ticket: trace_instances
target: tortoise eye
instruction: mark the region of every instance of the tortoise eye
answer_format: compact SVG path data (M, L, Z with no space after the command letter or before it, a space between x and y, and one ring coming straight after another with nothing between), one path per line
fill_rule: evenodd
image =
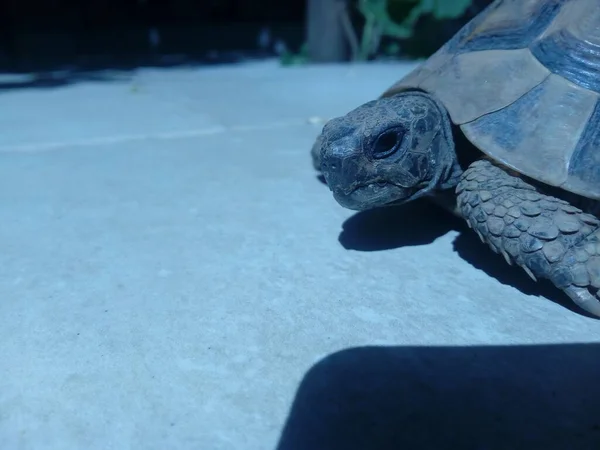
M386 131L379 135L372 148L372 154L374 159L382 159L388 157L397 151L401 143L404 134L401 129L392 129Z

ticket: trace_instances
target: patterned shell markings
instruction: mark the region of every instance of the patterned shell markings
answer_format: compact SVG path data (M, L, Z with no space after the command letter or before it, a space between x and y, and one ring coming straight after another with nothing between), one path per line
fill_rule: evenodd
M469 23L424 63L381 95L388 96L411 89L421 89L437 96L446 107L453 122L459 125L469 140L484 152L507 166L535 179L595 199L600 199L600 2L596 0L497 0Z

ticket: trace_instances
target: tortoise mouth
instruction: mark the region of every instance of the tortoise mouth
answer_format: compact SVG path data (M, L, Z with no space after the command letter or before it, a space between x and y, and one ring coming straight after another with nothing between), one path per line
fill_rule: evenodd
M337 202L342 206L349 209L360 211L377 207L397 205L409 200L415 189L408 189L383 180L377 180L357 185L355 185L350 189L346 191L334 191L334 196Z
M369 190L373 191L374 190L385 188L388 186L393 186L393 184L383 180L378 180L353 186L348 192L347 194L350 195L356 192L360 191Z

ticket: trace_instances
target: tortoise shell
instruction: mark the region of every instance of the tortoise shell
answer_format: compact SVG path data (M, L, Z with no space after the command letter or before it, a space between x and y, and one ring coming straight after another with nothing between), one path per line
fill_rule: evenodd
M486 154L518 172L537 180L594 199L600 198L600 2L596 0L495 0L426 61L383 93L382 97L417 89L435 95L446 108L451 119L474 145Z

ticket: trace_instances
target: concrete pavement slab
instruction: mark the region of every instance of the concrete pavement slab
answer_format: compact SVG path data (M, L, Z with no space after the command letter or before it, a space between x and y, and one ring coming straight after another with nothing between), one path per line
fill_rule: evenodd
M300 385L333 354L363 346L462 349L476 346L508 348L530 345L600 343L600 323L568 309L568 300L504 263L503 259L485 248L460 221L424 202L390 210L357 214L339 207L312 171L308 153L320 126L308 123L307 117L339 115L372 97L410 67L394 65L280 68L274 62L238 67L139 72L137 81L147 97L141 102L129 91L131 82L83 83L51 90L13 91L0 96L0 243L0 321L1 376L0 381L0 439L6 449L275 449ZM524 360L501 355L484 361L515 369Z

